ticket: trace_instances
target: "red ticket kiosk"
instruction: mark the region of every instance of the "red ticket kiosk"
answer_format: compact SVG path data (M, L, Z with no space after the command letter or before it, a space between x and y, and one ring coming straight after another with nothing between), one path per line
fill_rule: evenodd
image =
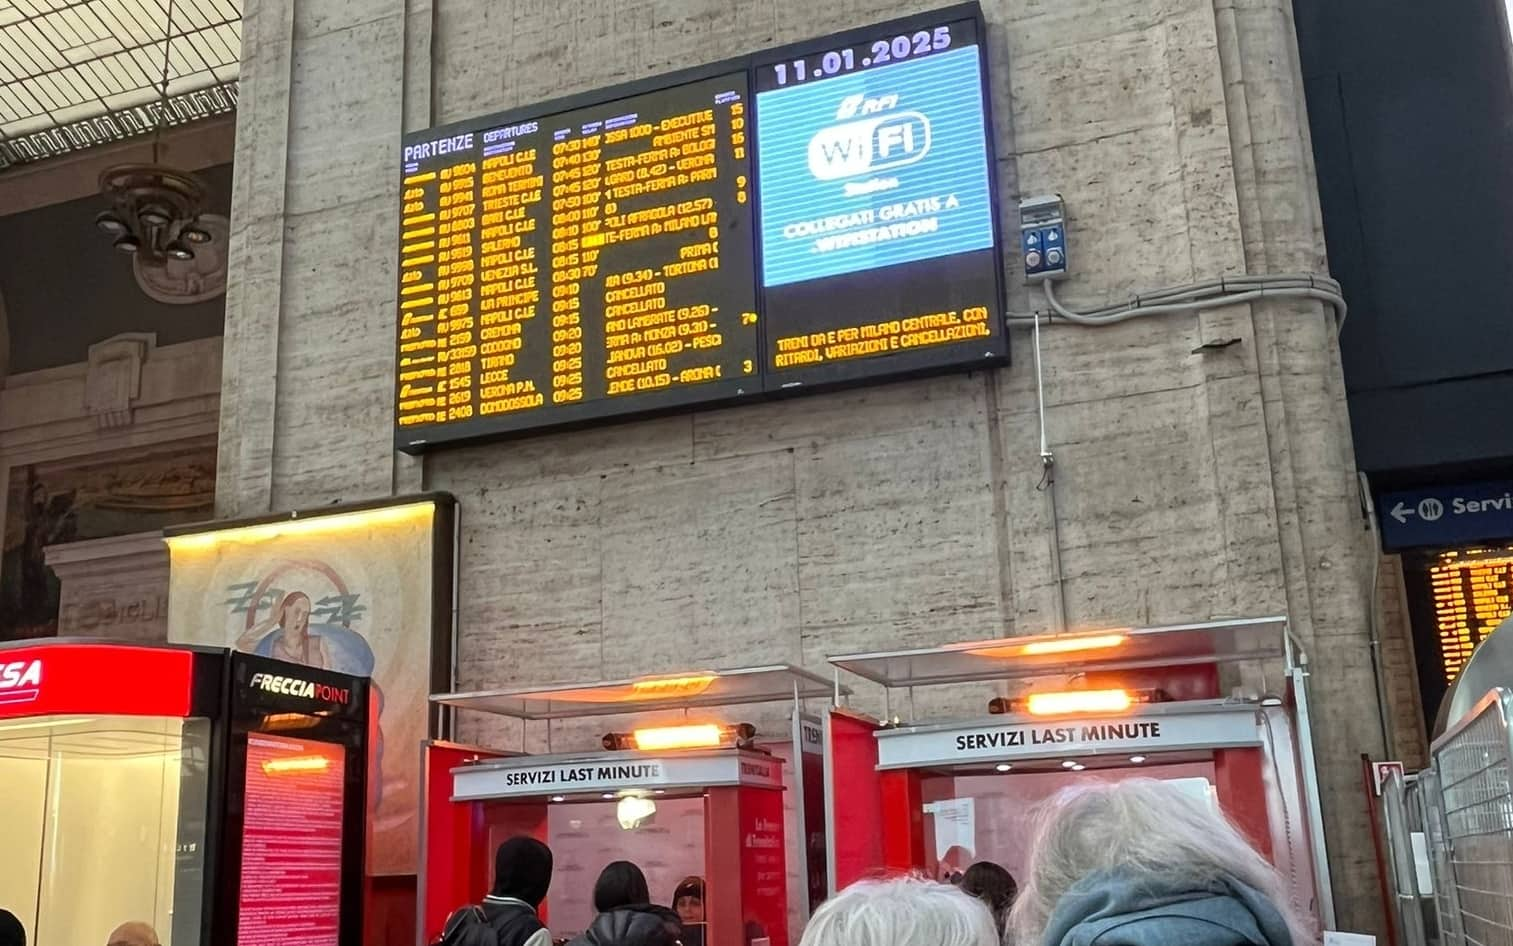
M153 925L163 946L280 944L284 946L359 946L361 939L368 694L367 680L216 649L57 639L0 645L0 810L4 810L4 858L0 860L0 903L20 917L32 943L104 943L116 926L135 920Z
M1285 619L1274 618L986 641L913 651L856 654L830 658L836 669L882 685L890 696L885 724L837 707L827 720L832 876L839 887L875 870L917 870L948 879L977 860L994 860L1020 876L1034 804L1063 788L1085 782L1141 777L1169 780L1222 809L1287 877L1295 903L1326 926L1334 922L1328 868L1323 842L1306 698L1306 660L1288 633ZM899 720L894 712L913 711L918 687L976 688L985 714L962 720Z
M690 875L704 880L705 922L684 940L711 946L787 946L825 891L821 715L808 716L805 703L832 700L832 682L797 668L780 666L671 675L560 688L451 694L432 698L455 713L496 713L519 721L521 742L546 747L543 754L523 755L437 742L426 747L424 850L421 875L421 942L432 942L451 910L481 898L490 888L493 852L504 839L520 833L538 837L553 849L556 869L545 907L547 923L556 937L579 934L593 920L592 888L600 870L612 860L631 860L646 873L654 902L670 906L675 887Z

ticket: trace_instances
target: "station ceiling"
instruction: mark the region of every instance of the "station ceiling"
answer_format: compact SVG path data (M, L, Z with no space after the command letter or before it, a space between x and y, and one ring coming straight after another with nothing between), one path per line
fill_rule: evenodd
M160 121L170 127L234 110L240 57L243 0L0 0L0 169L150 133ZM167 108L162 108L166 45Z

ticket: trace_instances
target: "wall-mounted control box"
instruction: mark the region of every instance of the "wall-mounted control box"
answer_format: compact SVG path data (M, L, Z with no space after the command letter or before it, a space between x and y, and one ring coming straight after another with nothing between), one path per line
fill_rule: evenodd
M1022 256L1026 280L1032 282L1061 278L1067 274L1068 264L1063 200L1058 194L1023 199L1020 204Z

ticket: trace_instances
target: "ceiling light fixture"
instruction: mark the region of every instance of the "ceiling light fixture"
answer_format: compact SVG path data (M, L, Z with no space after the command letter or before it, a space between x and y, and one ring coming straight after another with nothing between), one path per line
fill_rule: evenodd
M213 236L200 220L208 194L196 176L160 163L161 136L169 117L169 71L175 7L174 0L168 0L159 101L154 104L155 121L151 163L112 166L101 173L99 187L111 206L94 218L98 229L113 240L114 249L137 258L138 266L163 267L170 261L186 262L195 259L194 247L210 243Z

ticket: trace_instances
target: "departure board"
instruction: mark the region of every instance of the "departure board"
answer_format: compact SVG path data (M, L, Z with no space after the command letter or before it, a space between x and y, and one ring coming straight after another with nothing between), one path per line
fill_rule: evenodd
M395 389L396 447L413 453L437 444L741 400L945 368L1001 363L1007 356L1001 297L1001 262L979 9L969 5L621 87L406 135L402 142Z
M545 414L553 425L617 412L614 401L633 401L637 411L758 391L757 346L745 76L719 77L588 108L477 130L445 133L406 145L400 271L397 422L400 430L444 426L450 437L539 426Z
M1457 551L1441 553L1429 569L1429 586L1440 653L1440 667L1445 685L1452 683L1479 644L1513 613L1513 548L1493 551Z

